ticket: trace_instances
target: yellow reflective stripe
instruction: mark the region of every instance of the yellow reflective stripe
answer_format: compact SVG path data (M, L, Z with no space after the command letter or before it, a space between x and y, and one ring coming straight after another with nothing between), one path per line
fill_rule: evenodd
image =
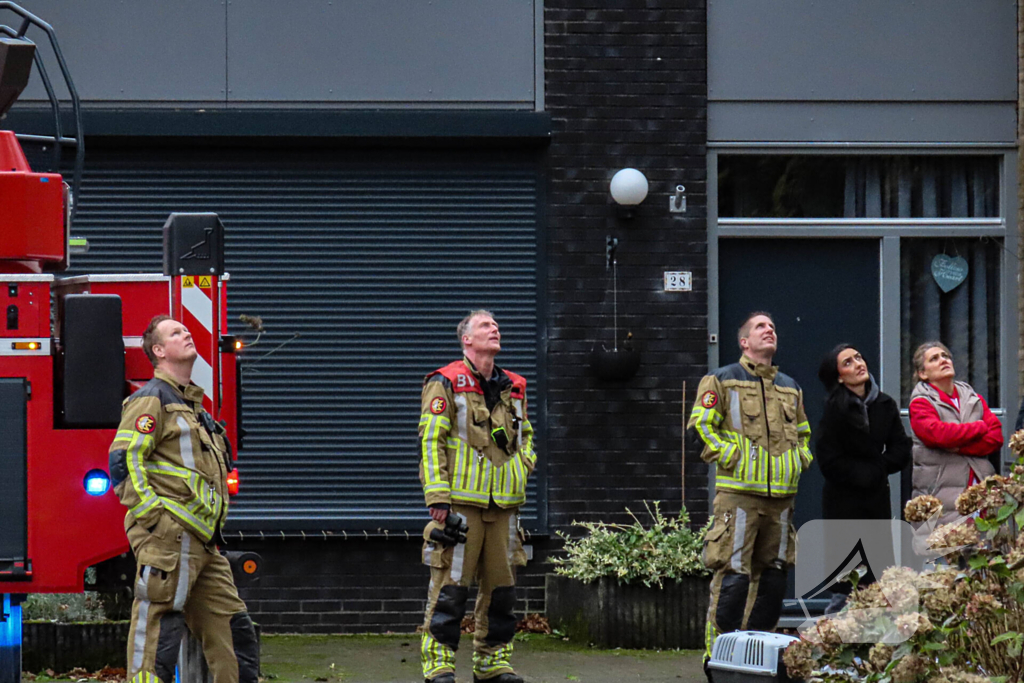
M500 647L495 653L482 655L474 652L473 657L474 662L473 667L475 673L485 675L499 669L504 669L511 668L509 661L513 648L512 641Z
M524 420L522 429L523 443L520 451L525 459L529 461L532 467L536 462L536 454L533 447L534 441L534 432L531 424L528 420Z
M463 481L462 490L479 490L479 484L481 464L474 451L467 445L463 455L466 465L466 475Z
M188 470L182 471L178 468L172 468L165 465L151 463L147 463L143 466L147 472L157 472L180 478L188 479L194 474Z
M159 505L161 501L154 495L153 497L147 498L137 505L129 510L130 512L136 519L142 516Z
M467 456L467 446L461 439L449 438L447 442L448 447L455 451L455 460L452 475L452 481L451 488L465 488L469 475L469 460Z
M696 418L695 425L698 429L698 431L704 441L712 450L721 451L726 447L726 443L715 431L722 422L722 415L713 409L707 409L700 405L696 405L692 413Z
M205 522L198 517L185 507L173 501L165 500L164 502L169 511L181 520L197 531L199 536L205 541L211 538L214 530L213 525Z
M453 490L451 495L452 500L461 501L466 501L486 503L489 502L490 497L490 493L480 493L461 490Z
M760 484L753 482L742 482L719 476L716 480L716 488L721 488L733 490L756 492L766 493L766 487Z
M511 496L507 496L495 494L493 497L495 502L510 505L514 505L521 504L525 499L525 495Z
M132 485L136 493L143 502L152 499L156 500L156 495L150 486L144 465L145 457L155 444L152 436L134 432L127 450L126 463Z
M692 415L696 417L694 425L702 439L712 451L718 453L718 461L725 469L731 469L736 466L737 458L749 458L749 453L742 453L742 449L731 439L727 440L722 438L716 431L719 427L723 419L721 414L712 409L707 409L698 404L694 409ZM730 436L736 433L728 432Z
M734 443L727 443L725 447L719 456L718 461L721 466L727 469L732 469L737 460L741 450L738 444Z
M439 415L421 415L420 425L424 427L422 441L422 449L423 467L425 484L435 484L442 481L440 465L440 434L442 429L447 431L450 427L450 422L446 417Z

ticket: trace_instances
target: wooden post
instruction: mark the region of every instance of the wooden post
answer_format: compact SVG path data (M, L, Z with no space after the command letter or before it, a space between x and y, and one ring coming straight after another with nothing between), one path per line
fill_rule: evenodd
M686 398L686 382L684 381L682 387L681 413L682 425L681 448L681 480L682 478L681 501L682 505L685 509L685 477L686 439L687 417L685 408Z

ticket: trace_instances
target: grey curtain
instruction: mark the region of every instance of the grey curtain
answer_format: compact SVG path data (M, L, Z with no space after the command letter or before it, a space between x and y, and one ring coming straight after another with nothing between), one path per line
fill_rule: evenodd
M991 157L846 157L844 216L848 218L943 218L998 217L998 164Z
M998 398L998 321L1000 242L976 239L928 239L904 238L901 242L901 357L904 361L902 391L904 406L915 383L911 359L918 343L939 340L951 349L960 380L967 381L991 403ZM998 168L980 159L948 157L896 157L887 159L851 158L846 171L845 210L846 217L882 218L941 217L969 218L998 216ZM969 271L966 280L950 292L944 294L930 273L933 259L940 253L966 259Z

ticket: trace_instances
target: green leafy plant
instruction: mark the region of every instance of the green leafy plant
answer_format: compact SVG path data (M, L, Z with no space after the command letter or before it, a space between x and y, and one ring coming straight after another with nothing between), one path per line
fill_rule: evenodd
M106 620L100 595L93 592L85 592L74 594L31 594L22 605L23 619L27 621L49 621L61 623L92 622Z
M964 491L956 501L957 512L967 519L935 528L928 537L927 545L945 556L946 564L921 574L904 567L889 567L875 584L853 590L844 611L822 618L785 652L784 657L789 675L809 681L862 681L866 683L983 683L1013 683L1024 681L1024 462L1021 458L1008 476L994 475ZM929 496L920 496L907 503L906 521L932 523L942 514L941 503ZM1011 437L1010 448L1019 458L1024 455L1024 430Z
M702 560L703 541L710 523L698 531L691 530L689 516L684 508L676 518L663 515L660 510L660 503L644 504L651 522L647 527L627 508L626 512L635 520L629 525L600 522L574 522L573 526L584 529L586 534L576 539L564 532L557 532L564 542L565 557L552 559L557 574L587 582L603 577L614 577L621 583L640 582L647 586L656 585L660 587L664 581L683 577L708 574Z

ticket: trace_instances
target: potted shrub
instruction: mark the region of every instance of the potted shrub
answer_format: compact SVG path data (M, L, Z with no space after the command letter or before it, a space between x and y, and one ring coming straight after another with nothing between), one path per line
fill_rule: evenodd
M657 502L646 506L651 522L647 527L627 508L633 524L616 524L601 522L573 523L586 532L580 539L558 531L564 542L565 556L554 559L555 572L546 576L547 616L554 627L571 637L581 638L604 647L651 648L702 648L708 602L709 575L701 559L703 540L708 527L695 532L689 528L689 518L685 509L675 518L664 516Z

